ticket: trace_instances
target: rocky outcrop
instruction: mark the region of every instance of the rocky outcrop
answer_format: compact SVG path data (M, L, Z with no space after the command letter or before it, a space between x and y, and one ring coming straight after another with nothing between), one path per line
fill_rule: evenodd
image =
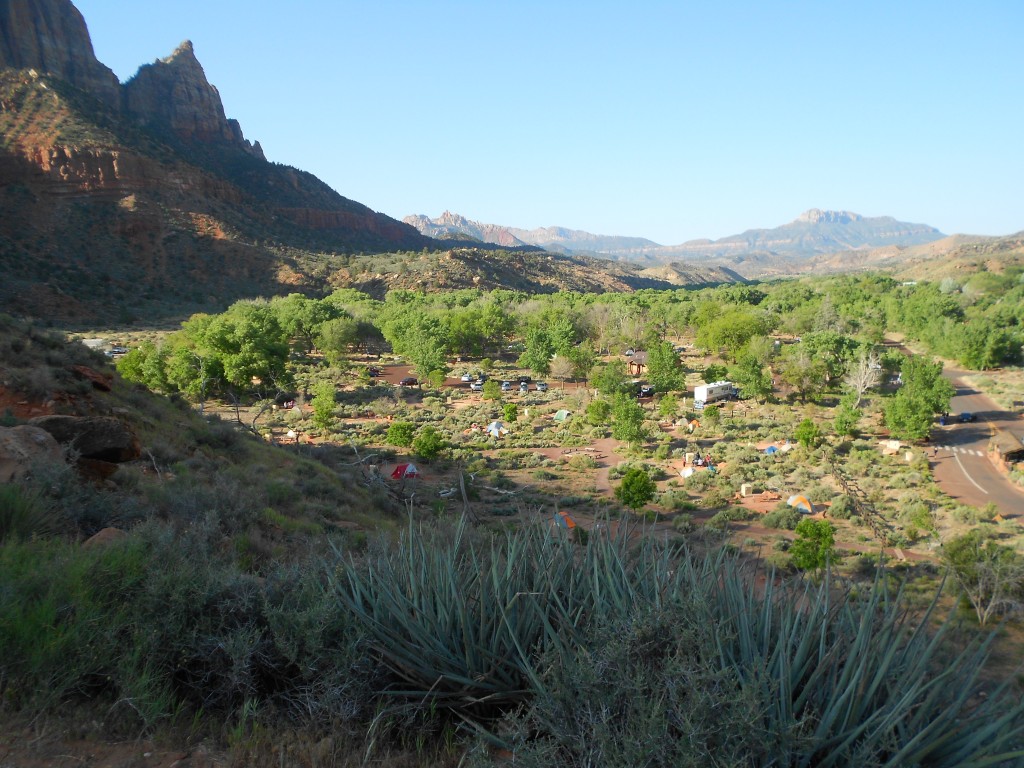
M34 418L28 424L46 431L61 444L66 446L77 452L81 458L109 462L123 462L137 459L141 454L141 447L132 429L122 421L111 417L79 417L63 415L52 415Z
M22 425L8 428L0 427L0 483L10 482L26 474L35 463L42 461L59 461L63 458L60 446L54 437L46 431L36 426Z
M136 75L124 86L124 99L127 112L144 123L154 124L170 130L182 140L233 145L263 159L263 152L258 142L254 145L245 140L238 122L227 119L218 90L210 84L201 65L196 57L191 41L185 41L168 57L140 67Z
M80 12L68 0L3 0L0 4L0 66L21 69L33 69L53 74L100 99L112 108L120 108L120 85L114 73L96 59L85 21Z

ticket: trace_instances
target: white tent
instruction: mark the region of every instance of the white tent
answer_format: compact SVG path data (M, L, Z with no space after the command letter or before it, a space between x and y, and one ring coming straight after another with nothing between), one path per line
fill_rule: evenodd
M491 436L497 438L502 436L508 433L508 430L502 422L498 421L493 421L488 424L485 431Z

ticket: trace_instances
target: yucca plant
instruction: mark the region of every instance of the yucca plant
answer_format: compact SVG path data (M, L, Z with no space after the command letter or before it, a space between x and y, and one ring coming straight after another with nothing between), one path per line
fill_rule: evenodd
M760 581L736 557L722 553L699 557L644 537L594 535L581 547L557 530L540 524L481 541L462 522L449 536L428 534L411 526L393 551L364 562L341 558L331 570L330 587L368 632L374 651L394 675L389 697L451 712L514 747L522 764L657 765L724 764L815 766L877 765L994 766L1024 759L1024 705L1006 684L982 694L981 673L989 645L982 639L949 656L951 624L929 633L932 612L910 619L899 598L889 598L879 582L866 599L853 599L829 581L778 583L772 573ZM512 719L499 726L493 719L501 713Z

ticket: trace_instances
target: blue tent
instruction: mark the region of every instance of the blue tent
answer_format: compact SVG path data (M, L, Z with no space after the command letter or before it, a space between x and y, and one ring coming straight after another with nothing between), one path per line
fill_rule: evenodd
M768 448L763 449L765 454L770 455L777 453L779 449L775 445L766 447Z

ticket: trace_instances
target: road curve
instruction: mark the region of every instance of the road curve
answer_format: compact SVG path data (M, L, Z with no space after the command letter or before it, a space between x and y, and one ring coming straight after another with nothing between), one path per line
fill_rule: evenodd
M987 454L988 443L997 424L1021 421L1016 415L999 409L986 395L966 385L962 379L964 372L954 369L945 369L942 374L957 388L950 407L954 423L943 427L936 427L932 434L931 462L936 482L944 493L962 503L977 507L993 502L1005 518L1024 518L1024 492L999 471ZM975 421L968 423L958 423L955 417L964 412L975 414Z

